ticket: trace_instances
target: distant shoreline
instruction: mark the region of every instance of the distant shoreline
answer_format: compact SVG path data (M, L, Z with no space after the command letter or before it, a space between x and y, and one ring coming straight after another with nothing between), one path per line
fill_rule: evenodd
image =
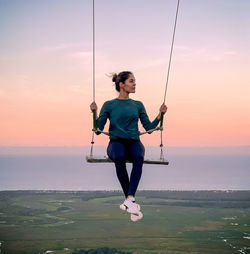
M90 146L0 146L0 155L78 155L89 154ZM180 147L167 147L169 146L164 147L166 153L173 154L248 154L250 157L250 144L245 146L202 146ZM151 153L159 153L159 146L149 146L145 145L146 149L146 152ZM95 146L93 151L97 154L101 154L106 153L106 146Z
M78 193L120 193L122 196L123 194L121 190L0 190L0 192L9 192L13 193L16 192L25 193L23 192L32 193ZM235 190L181 190L175 189L177 190L138 190L137 193L151 192L158 193L158 192L161 193L165 192L172 193L176 192L181 193L179 192L188 193L203 193L207 192L216 193L227 193L246 192L250 192L250 188L249 190L239 190L241 189Z

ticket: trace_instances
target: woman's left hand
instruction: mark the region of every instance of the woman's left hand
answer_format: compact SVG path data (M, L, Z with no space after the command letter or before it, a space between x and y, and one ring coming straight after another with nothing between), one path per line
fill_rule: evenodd
M160 107L159 111L161 112L159 113L166 113L167 111L167 107L164 102Z

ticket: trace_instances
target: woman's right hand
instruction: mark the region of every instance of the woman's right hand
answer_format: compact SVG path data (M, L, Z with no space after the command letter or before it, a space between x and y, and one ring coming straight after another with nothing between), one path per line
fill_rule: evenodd
M97 111L97 104L94 102L93 102L90 104L90 108L93 113L94 110Z

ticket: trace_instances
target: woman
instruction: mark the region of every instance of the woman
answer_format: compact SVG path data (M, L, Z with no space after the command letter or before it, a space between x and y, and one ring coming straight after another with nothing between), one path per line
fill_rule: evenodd
M165 113L167 110L166 104L162 104L160 108L159 113L153 122L150 121L142 102L133 100L129 98L130 93L135 93L136 84L134 74L128 71L123 71L118 74L114 74L112 80L115 84L116 89L119 93L118 98L105 102L103 105L98 118L97 116L97 125L100 130L103 130L108 118L110 122L109 130L110 140L107 150L107 153L109 157L115 164L117 176L123 190L126 199L120 207L121 209L126 210L131 214L131 220L136 221L142 218L142 214L140 211L140 206L135 203L135 194L141 177L145 151L144 147L139 138L138 121L139 119L146 130L154 129L159 123L161 116L161 112ZM126 167L126 160L130 160L133 164L131 174L129 179ZM97 110L97 106L95 102L91 103L90 108L92 111Z

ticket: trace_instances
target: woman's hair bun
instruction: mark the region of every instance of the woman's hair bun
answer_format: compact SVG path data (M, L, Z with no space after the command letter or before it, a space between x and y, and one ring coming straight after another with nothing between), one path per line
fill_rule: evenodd
M112 75L112 81L116 83L118 75L115 73Z

